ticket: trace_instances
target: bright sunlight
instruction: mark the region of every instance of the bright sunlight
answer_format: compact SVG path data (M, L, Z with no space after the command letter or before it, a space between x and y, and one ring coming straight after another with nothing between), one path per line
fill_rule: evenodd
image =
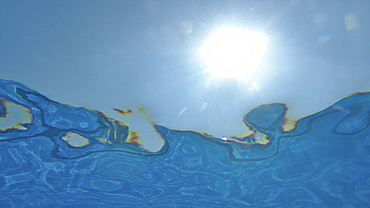
M205 72L210 75L210 79L224 80L227 79L244 80L251 76L257 68L261 61L268 44L268 39L265 34L250 30L232 27L224 27L215 32L206 40L205 44L201 47L200 52L201 59L203 60L207 67Z

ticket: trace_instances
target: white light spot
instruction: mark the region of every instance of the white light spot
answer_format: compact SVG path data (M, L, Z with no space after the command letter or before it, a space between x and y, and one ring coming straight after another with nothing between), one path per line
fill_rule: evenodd
M199 114L202 114L204 110L208 107L208 103L203 103L199 111Z
M187 107L184 107L177 116L178 117L180 117L187 109Z
M244 80L254 72L262 60L263 55L266 50L268 42L267 36L258 32L245 29L226 27L215 32L205 43L200 50L200 55L207 67L205 71L210 74L210 78L214 78L223 80L226 79L231 79Z

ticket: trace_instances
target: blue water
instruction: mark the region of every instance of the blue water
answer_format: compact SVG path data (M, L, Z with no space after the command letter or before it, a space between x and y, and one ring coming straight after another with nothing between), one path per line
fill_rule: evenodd
M50 100L39 93L17 82L0 80L0 95L1 99L0 116L6 118L12 115L6 107L6 101L31 109L32 123L22 123L23 128L11 128L0 130L0 207L370 207L370 201L370 99L370 92L357 93L343 99L322 111L299 120L295 128L290 131L283 131L284 104L261 105L253 110L244 117L246 124L256 131L266 134L271 142L267 145L244 145L233 142L224 142L196 132L171 130L161 126L155 126L166 141L165 146L157 153L147 152L134 143L125 143L127 128L95 111L61 104ZM73 132L90 139L89 144L82 147L72 147L60 138L68 132ZM106 143L91 139L105 134L107 139Z

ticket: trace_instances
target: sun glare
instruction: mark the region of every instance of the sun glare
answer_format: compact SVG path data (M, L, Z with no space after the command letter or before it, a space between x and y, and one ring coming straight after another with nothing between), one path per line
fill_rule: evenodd
M261 61L268 44L268 39L266 35L252 30L229 27L225 27L218 30L211 35L200 49L200 56L206 66L205 72L209 75L211 79L215 79L222 80L229 79L244 80L254 73Z

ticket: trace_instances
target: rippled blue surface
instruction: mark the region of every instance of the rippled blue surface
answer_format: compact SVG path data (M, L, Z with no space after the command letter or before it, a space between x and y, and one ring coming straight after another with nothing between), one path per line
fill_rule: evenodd
M137 150L134 146L93 144L80 148L72 148L59 138L65 131L74 131L86 136L101 134L97 113L81 108L76 108L51 101L34 91L19 83L1 80L0 97L30 108L34 118L33 123L26 125L28 130L9 129L0 132L0 207L365 207L370 206L370 128L370 93L360 93L354 94L315 114L301 119L294 130L286 132L281 131L277 123L269 123L270 119L277 120L283 115L272 111L280 112L281 108L275 105L263 105L246 115L245 119L257 129L274 138L276 152L266 159L264 149L257 146L250 146L249 153L261 159L250 161L238 158L232 145L216 142L197 133L171 130L161 126L156 126L166 140L166 146L157 154L150 154ZM6 109L1 105L1 115L5 114Z

